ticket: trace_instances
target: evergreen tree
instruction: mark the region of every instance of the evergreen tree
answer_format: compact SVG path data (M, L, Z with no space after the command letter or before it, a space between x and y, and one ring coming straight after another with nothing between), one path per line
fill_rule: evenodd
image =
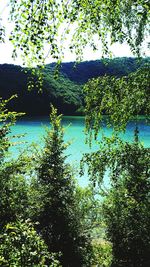
M26 176L32 173L33 161L31 155L27 154L23 151L18 157L13 159L9 153L9 147L13 145L11 138L20 136L7 135L11 133L11 128L15 123L17 118L22 113L10 112L5 108L7 104L14 96L7 100L0 99L0 174L0 266L6 267L9 266L26 266L51 266L56 267L60 266L55 254L48 252L47 247L42 239L37 234L31 221L28 219L29 189L27 182Z
M52 126L50 130L47 130L47 134L45 138L45 146L40 160L40 164L38 170L38 184L39 192L38 196L39 210L37 215L39 223L38 229L42 235L51 252L61 252L61 264L66 267L89 266L88 258L89 256L88 249L90 249L89 241L83 232L83 227L79 220L81 220L77 200L75 197L75 183L70 165L66 163L66 157L64 153L67 146L63 141L63 129L61 125L61 116L57 116L57 111L53 107L50 118Z

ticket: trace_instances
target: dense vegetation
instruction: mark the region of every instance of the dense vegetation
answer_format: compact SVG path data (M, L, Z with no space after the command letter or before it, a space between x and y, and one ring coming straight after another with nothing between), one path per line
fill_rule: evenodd
M52 128L47 130L47 135L45 138L45 146L42 151L32 149L28 151L20 153L16 159L13 159L7 155L8 149L12 144L11 139L7 136L10 131L10 127L16 122L17 113L6 111L6 104L9 101L1 101L0 106L0 119L1 123L0 132L0 178L1 184L0 189L1 193L0 210L1 235L0 236L0 260L1 266L24 266L51 266L55 267L62 266L90 266L92 251L90 241L83 218L81 217L80 200L72 169L70 165L65 163L64 151L66 146L63 141L64 130L61 125L61 116L57 117L56 110L52 107L51 120Z
M44 70L43 77L43 91L39 93L36 87L36 78L34 79L33 88L30 88L30 92L27 88L32 78L30 70L26 73L22 67L18 66L5 64L0 66L0 90L1 96L5 99L9 98L11 95L16 94L18 95L18 100L13 102L13 107L11 102L8 107L12 109L14 108L17 111L22 111L27 113L27 115L48 115L50 103L53 103L57 108L59 112L68 115L74 115L83 114L84 110L84 99L83 86L89 79L94 78L101 76L107 75L119 77L122 76L126 76L130 73L135 71L139 68L141 68L144 64L149 62L149 58L138 60L134 58L117 58L110 60L101 60L85 62L82 62L76 65L72 62L73 63L62 63L60 69L60 73L57 79L54 78L54 74L55 64L46 65Z
M18 94L18 100L14 102L9 104L9 108L14 109L17 111L23 111L27 113L27 115L48 115L49 111L50 103L53 103L58 108L59 112L67 115L70 114L77 114L82 111L83 107L82 104L83 100L82 87L73 82L61 75L59 77L57 80L54 77L52 68L49 66L46 67L44 72L43 91L39 93L36 87L36 77L33 78L30 71L25 72L25 70L19 66L5 64L0 66L0 79L1 83L0 88L0 92L1 96L5 99L9 98L11 95ZM29 82L34 78L34 87L29 92L28 88L27 90Z
M108 127L112 126L114 131L112 137L103 137L99 150L90 154L85 154L82 160L80 173L84 173L84 166L88 165L88 173L91 184L86 190L77 186L74 176L78 170L73 171L70 165L66 163L64 152L67 146L63 141L64 130L61 125L61 116L58 116L53 106L50 118L52 126L45 137L45 147L41 149L34 147L20 153L17 159L12 159L8 153L9 147L13 144L9 135L12 126L20 114L8 111L5 106L10 102L1 100L0 154L1 198L0 220L1 226L0 251L0 259L2 266L16 265L14 266L59 266L68 267L97 265L108 267L142 267L149 266L150 261L149 232L149 194L150 190L149 177L149 156L150 150L142 145L139 140L137 125L134 130L134 143L124 142L118 136L119 131L124 131L129 120L139 113L142 109L145 114L149 115L150 108L149 101L149 66L145 65L140 69L126 77L105 76L89 80L84 89L86 105L86 130L89 135L89 144L93 136L97 138L100 126L103 121L103 110L108 111L109 115L105 123ZM106 188L102 186L105 174L109 168L110 188ZM99 193L103 198L96 198Z
M144 58L140 59L136 58L130 58L124 57L122 58L106 59L106 58L102 60L88 61L78 63L74 66L74 62L64 63L61 64L61 68L60 69L63 74L67 75L68 78L73 81L77 83L82 84L86 83L89 79L95 78L106 75L119 77L124 76L126 76L132 72L134 72L139 68L140 68L145 64L149 62L150 62L150 58Z
M47 133L45 140L45 147L40 150L35 146L19 154L17 160L8 156L9 148L12 144L10 134L10 127L15 123L18 113L10 112L5 108L9 101L1 99L0 106L0 192L0 221L1 225L0 246L0 265L5 266L65 267L78 266L85 267L94 265L108 267L143 267L150 266L150 167L149 159L150 149L143 146L139 139L139 130L136 123L138 113L142 111L147 117L150 113L150 92L149 88L150 74L149 65L145 65L131 73L129 68L123 77L122 65L117 62L118 76L110 67L109 74L100 77L98 72L84 87L87 140L91 146L91 138L98 139L98 133L103 122L103 112L107 110L108 115L105 124L113 129L112 136L108 137L103 136L99 149L91 154L85 154L81 162L81 175L84 171L84 166L88 164L88 174L90 178L90 186L83 190L77 186L72 174L71 166L66 164L64 153L63 130L60 124L61 118L56 116L56 111L52 107L51 120L52 128ZM39 65L37 71L39 75L28 80L28 88L42 86L41 74L48 76L43 71L45 43L49 44L49 54L60 63L66 38L73 30L69 50L75 51L78 59L82 56L83 49L88 44L95 50L97 46L96 35L102 44L102 52L106 57L110 51L109 44L127 42L134 53L139 57L149 29L149 15L150 7L148 1L143 0L131 1L121 0L115 1L87 0L53 1L45 0L23 1L9 0L10 20L14 23L10 38L14 47L13 56L15 58L19 49L25 63ZM134 143L122 141L119 137L119 131L125 131L127 122L135 116ZM110 181L110 187L106 189L103 182L107 170ZM5 35L4 26L0 23L0 41L4 41ZM62 91L68 93L68 87L63 91L57 83L59 90L55 90L62 98ZM71 79L76 78L64 68L63 72ZM76 72L79 85L88 80L80 79ZM89 72L85 77L92 78ZM35 69L32 69L32 75L36 73ZM103 197L97 199L97 194ZM57 42L59 37L62 42ZM63 31L59 34L63 25Z

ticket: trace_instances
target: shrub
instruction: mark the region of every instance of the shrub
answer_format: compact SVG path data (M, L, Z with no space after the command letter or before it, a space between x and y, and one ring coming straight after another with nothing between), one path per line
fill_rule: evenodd
M109 267L111 266L112 258L112 247L111 243L105 241L100 239L98 240L94 239L92 243L93 249L93 261L92 266L95 267Z
M42 237L38 236L32 224L29 220L24 221L26 222L20 221L15 222L17 223L7 224L4 231L0 236L0 266L7 267L7 266L24 267L44 267L48 266L55 267L60 267L59 261L57 259L55 254L53 254L49 253L47 247L44 242L41 238Z

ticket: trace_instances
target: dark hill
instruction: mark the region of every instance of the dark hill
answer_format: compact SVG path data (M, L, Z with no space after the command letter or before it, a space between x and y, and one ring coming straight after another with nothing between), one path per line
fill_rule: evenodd
M110 75L121 77L122 76L126 76L130 73L135 71L139 68L143 66L145 63L150 62L150 58L144 58L140 60L138 59L129 57L129 58L124 57L122 58L107 59L91 61L86 61L79 63L75 64L75 62L63 63L60 69L61 73L71 80L77 83L82 84L86 83L89 79L99 77L99 76ZM55 65L54 63L53 63L48 65L52 67L53 69Z
M24 69L19 66L12 65L6 64L2 64L4 65L0 65L0 96L5 99L6 99L15 94L18 94L18 99L13 101L12 103L10 102L9 108L17 111L21 111L26 112L27 115L45 115L49 114L50 107L50 103L53 103L57 108L60 113L67 115L80 114L83 109L82 98L83 98L82 94L82 90L81 86L76 84L68 79L69 78L64 78L62 74L59 75L58 79L55 79L51 67L47 66L44 71L43 92L38 92L36 88L34 88L30 91L27 90L27 83L31 76L31 72L29 70L26 74Z
M91 61L82 62L75 65L75 62L65 63L61 64L59 77L55 80L53 71L54 73L55 64L53 63L49 64L45 66L43 84L43 92L39 94L36 88L31 91L27 91L27 83L31 76L31 71L27 69L27 73L25 73L25 69L19 66L7 64L0 65L0 96L6 99L10 97L11 95L16 94L18 95L18 99L14 101L10 104L9 108L18 111L22 111L27 113L27 115L44 115L49 114L50 103L53 103L57 108L59 112L68 115L73 115L82 114L84 109L83 94L82 89L85 82L94 77L102 76L106 74L109 75L122 76L127 75L140 67L148 61L150 62L150 58L144 59L139 61L134 58L117 58L110 60L110 59Z

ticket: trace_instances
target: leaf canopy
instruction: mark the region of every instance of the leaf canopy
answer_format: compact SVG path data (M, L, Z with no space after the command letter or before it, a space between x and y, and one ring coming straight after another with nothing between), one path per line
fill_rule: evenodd
M150 112L150 93L149 89L150 85L150 71L149 64L144 66L140 69L135 72L123 77L119 78L112 76L105 76L90 80L84 87L85 94L86 110L86 129L88 133L92 136L94 132L94 136L96 139L100 126L104 124L104 119L103 115L106 114L107 116L105 121L108 126L113 126L116 131L125 130L128 122L133 119L136 121L135 119L137 115L142 114L147 115L147 119Z
M17 56L18 51L21 51L22 56L25 63L37 63L42 64L46 55L44 53L44 47L47 43L49 47L47 55L51 56L59 62L62 58L64 49L66 45L66 40L72 36L69 48L76 53L78 59L80 58L86 45L90 45L94 50L97 49L97 42L94 36L98 36L98 44L102 43L102 51L104 55L109 54L109 45L117 42L121 43L125 42L128 43L131 49L136 55L140 55L142 45L144 41L149 33L149 22L150 6L148 0L112 0L92 0L31 0L9 0L10 14L10 19L13 23L14 27L10 39L14 46L13 57ZM0 30L0 39L4 40L4 29L2 24Z

